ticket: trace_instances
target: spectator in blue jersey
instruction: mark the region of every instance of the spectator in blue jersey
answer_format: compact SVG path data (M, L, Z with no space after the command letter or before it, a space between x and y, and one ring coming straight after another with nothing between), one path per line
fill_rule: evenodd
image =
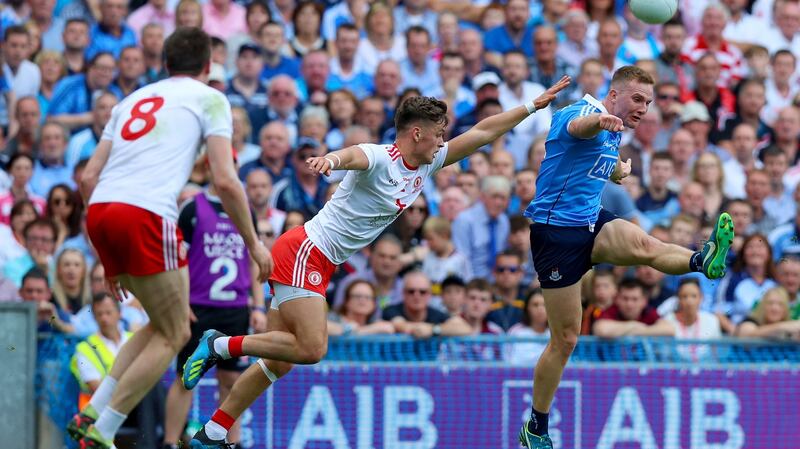
M304 216L309 217L315 216L324 205L326 196L326 192L328 184L324 177L318 176L308 168L305 162L308 158L322 156L323 148L316 139L305 137L299 139L298 145L292 155L292 165L294 169L294 175L275 183L273 192L275 208L286 212L295 210L302 212Z
M330 73L327 86L329 90L348 89L360 100L370 94L373 89L373 78L368 68L364 66L363 61L355 58L360 38L359 31L354 25L348 23L340 26L336 31L336 37L333 44L336 50L336 55L330 59Z
M653 225L670 223L672 217L680 212L680 206L675 193L668 188L668 183L672 179L674 171L674 164L669 154L665 152L658 152L653 155L649 165L649 181L643 193L636 201L636 206L646 219L645 221Z
M346 24L358 24L359 28L363 25L368 6L368 2L361 0L346 0L339 2L333 6L326 9L322 21L322 37L327 40L331 40L335 38L335 34L340 26Z
M323 50L311 50L303 57L301 65L301 76L297 81L299 92L299 96L301 103L306 103L316 105L324 105L327 99L327 82L329 77L330 69L329 57L327 52Z
M764 201L764 207L767 213L776 217L777 221L782 224L793 220L796 214L796 186L791 183L787 178L786 174L789 167L788 161L786 153L776 146L771 145L760 152L764 165L764 169L768 174L770 181L770 194Z
M436 38L437 18L441 16L430 8L430 0L404 0L401 5L395 6L393 14L397 33L405 33L411 28L415 26L420 26L428 31L433 41L437 40Z
M144 62L144 55L142 49L135 47L127 47L121 50L118 63L118 70L117 77L113 82L111 88L117 90L123 98L129 95L138 89L144 86L144 77L146 69Z
M239 107L247 111L252 133L246 137L248 141L257 141L258 132L268 120L263 111L268 103L266 87L259 78L264 62L261 48L255 44L245 43L239 47L236 62L236 75L228 82L225 94L232 107Z
M472 272L475 277L489 278L495 263L495 257L505 249L510 231L509 219L504 213L507 208L511 192L511 184L509 179L499 176L489 176L483 179L481 186L481 200L471 207L461 212L453 223L453 237L455 246L458 251L465 255L472 265Z
M23 25L18 25L7 28L4 32L4 41L2 45L3 53L3 76L16 97L36 95L38 93L41 81L41 75L39 67L28 59L33 51L30 33Z
M34 165L34 171L30 183L32 191L39 196L46 197L53 186L62 183L66 184L75 189L75 184L72 178L73 167L67 165L64 158L69 137L69 133L64 126L57 123L48 122L41 129L38 157Z
M7 261L2 268L2 277L12 282L18 287L22 285L22 281L26 273L33 268L37 267L44 272L46 276L49 271L56 248L56 240L58 233L55 223L50 218L36 218L25 226L22 234L25 253Z
M242 166L239 172L239 176L241 180L246 179L248 174L252 171L259 168L265 170L271 177L273 184L285 178L293 176L294 171L287 163L287 158L291 150L291 144L289 138L289 131L284 123L277 121L272 121L263 126L259 132L259 144L261 148L261 153L259 158Z
M567 75L572 76L576 75L576 71L565 61L561 57L557 55L558 41L558 36L555 27L550 25L544 25L537 27L533 34L533 43L535 54L533 59L535 63L530 64L531 75L529 80L544 86L549 86L554 84L563 76ZM569 86L558 94L556 101L557 104L564 102L569 98L576 86ZM560 2L563 0L551 0L551 2Z
M431 57L432 40L430 32L422 26L416 25L410 27L405 33L407 58L400 62L400 66L402 82L400 88L416 87L426 96L432 96L433 92L439 90L439 63Z
M400 85L402 84L402 77L399 65L395 60L387 59L380 62L377 66L374 76L374 95L382 100L385 114L386 128L390 127L394 118L394 113L399 104Z
M63 56L66 61L67 71L70 75L84 72L86 60L86 50L89 44L89 33L90 25L88 21L81 17L67 19L62 36L64 44Z
M92 122L91 126L77 133L70 139L66 150L65 159L65 164L70 167L74 167L79 162L90 158L93 154L102 134L104 128L110 119L112 109L118 102L117 96L110 92L103 92L94 102L92 113Z
M87 59L91 59L100 52L109 52L117 59L120 55L122 49L131 46L136 46L137 41L135 32L125 22L125 18L128 12L128 3L124 0L102 0L100 3L100 17L97 23L92 26L89 31L90 43L86 50L86 55Z
M795 214L793 220L776 228L767 236L772 249L773 258L776 262L787 257L800 257L800 214ZM795 200L800 196L800 185L795 190Z
M465 85L468 87L476 82L474 78L480 74L486 72L500 73L497 67L489 65L485 60L485 54L482 34L478 30L471 28L464 28L459 31L458 38L458 51L461 55L465 64Z
M465 74L464 60L459 53L445 53L442 57L441 61L439 65L438 76L439 83L436 88L429 94L446 102L457 120L473 111L476 105L476 97L474 92L463 85Z
M116 66L114 58L110 53L98 53L90 62L86 74L78 74L64 78L56 85L48 112L48 117L75 132L79 131L92 124L91 106L95 96L105 89L109 89L120 97L119 92L111 86Z
M41 122L43 123L48 113L50 104L57 84L67 73L64 56L54 51L42 50L36 57L35 62L38 65L42 75L40 88L36 96L41 112Z
M298 60L284 55L282 51L286 43L284 32L284 27L278 22L270 21L261 27L258 34L259 38L259 42L263 50L264 61L264 65L260 75L261 81L269 81L274 77L278 75L286 75L295 79L299 78L300 74L300 65Z
M534 54L533 43L533 37L534 25L531 21L529 4L528 0L508 0L505 6L505 24L487 31L484 38L485 45L487 53L486 58L489 63L498 67L502 66L502 55L512 50L519 50L528 58L533 58Z
M41 42L41 48L61 52L64 50L64 44L62 38L65 22L61 17L54 16L54 12L56 1L52 0L46 0L42 1L34 1L30 2L31 13L29 19L39 30Z
M648 25L643 22L633 14L630 7L626 3L623 9L623 17L627 26L626 29L625 37L619 51L620 56L626 64L633 64L641 60L656 60L661 54L660 43L649 29Z
M524 313L524 299L526 292L522 282L524 274L522 266L522 256L515 252L507 250L497 254L492 274L495 281L493 287L495 300L490 309L487 319L495 324L505 332L521 321Z
M70 334L74 332L74 328L71 323L70 315L58 306L52 299L52 293L50 289L47 274L43 271L37 268L33 268L26 273L22 279L19 293L23 301L36 304L37 314L37 331L40 333L47 333L51 332L65 334Z
M733 333L734 328L747 316L757 301L767 290L778 285L774 279L775 272L771 249L765 236L757 233L746 238L741 249L738 254L732 268L719 284L713 310L720 318L724 330L728 333Z

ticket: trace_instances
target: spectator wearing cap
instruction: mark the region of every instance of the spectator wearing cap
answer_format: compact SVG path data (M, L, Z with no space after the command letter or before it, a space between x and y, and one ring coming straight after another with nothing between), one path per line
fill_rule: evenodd
M118 63L118 72L117 77L112 84L120 91L123 97L128 96L136 90L144 86L143 80L146 69L144 63L144 55L142 49L135 47L127 47L121 51Z
M486 60L491 64L499 67L503 66L503 56L510 51L521 51L526 58L533 58L534 54L533 41L533 32L535 27L531 20L530 7L527 0L508 0L505 5L505 23L486 32L484 38L487 53Z
M504 54L502 73L504 81L499 87L499 99L504 111L510 110L526 102L530 98L535 98L543 93L545 89L542 85L529 81L530 72L526 57L521 51L511 51ZM526 118L506 135L506 149L512 153L517 164L527 160L527 155L530 144L534 139L536 135L549 131L552 115L550 105L544 109Z
M473 127L478 121L477 119L479 106L488 100L493 100L497 103L499 96L499 87L501 84L501 79L495 72L489 71L478 73L474 76L470 87L475 96L476 107L470 112L457 119L453 132L454 136L459 135Z
M137 40L136 35L132 28L125 23L125 18L128 12L128 3L124 0L102 0L100 3L100 17L97 24L92 25L89 32L90 42L86 50L86 59L93 59L97 54L105 52L111 53L115 59L119 57L122 49L132 46L136 46Z
M772 55L783 48L789 50L796 55L800 54L800 21L800 6L797 2L787 1L777 1L774 3L775 15L773 19L775 27L767 27L757 35L762 36L762 45L766 47Z
M574 76L574 71L567 62L557 55L558 40L557 31L553 26L547 25L542 25L535 30L533 34L533 43L535 51L534 64L530 64L531 74L530 79L535 83L545 86L550 86L556 83L565 75ZM565 101L574 89L576 85L572 85L557 94L556 101L558 103Z
M116 67L114 57L109 53L97 53L90 62L86 73L69 76L60 80L55 87L48 111L48 117L54 121L62 124L75 132L79 131L90 125L92 121L91 110L91 101L99 91L106 89L112 90L119 98L121 95L118 90L111 85Z
M755 45L760 45L764 42L763 35L764 31L768 29L767 22L761 18L751 15L747 10L749 0L722 0L722 2L727 8L730 15L722 34L723 38L742 47L747 47Z
M330 65L328 53L324 50L311 50L302 58L301 67L301 76L297 81L301 103L309 103L315 105L324 105L327 100L327 84L330 72Z
M165 36L171 35L175 28L175 12L167 6L167 0L148 0L146 3L138 8L129 15L126 22L136 34L137 39L141 38L143 29L147 24L157 24L161 26Z
M282 50L286 43L286 39L284 35L284 27L278 22L270 21L261 26L258 33L259 38L259 42L263 52L264 64L260 77L262 81L268 82L274 77L278 75L286 75L294 79L300 78L300 66L297 59L288 57L282 54Z
M322 146L316 139L305 137L300 137L296 150L292 153L292 164L295 176L283 179L275 184L272 195L273 199L271 203L275 208L285 211L300 211L307 217L315 216L324 205L328 183L323 176L319 176L307 167L306 162L308 158L322 156Z
M761 118L767 123L772 123L776 120L778 111L786 107L791 105L793 100L800 91L800 87L796 83L791 81L795 78L797 57L791 51L783 49L778 51L771 56L770 67L771 76L765 80L766 94L766 106L761 112Z
M670 21L663 25L661 31L661 41L664 45L660 55L656 59L656 65L658 78L661 83L671 83L677 85L680 90L679 94L683 97L688 96L694 90L695 84L694 68L692 62L682 55L682 50L686 40L686 29L680 21Z
M365 67L362 61L355 58L360 38L359 31L354 25L347 23L338 27L333 44L336 50L336 55L330 59L330 73L327 86L330 91L341 89L346 89L351 92L360 100L368 96L373 89L373 78Z
M14 25L4 30L4 41L2 45L3 67L3 75L8 86L17 98L37 95L41 82L41 73L39 67L28 59L32 53L31 37L29 31L23 25Z
M481 186L481 200L471 207L461 212L453 223L453 237L455 246L458 251L465 255L472 265L472 272L475 277L487 278L491 275L497 254L505 250L507 245L510 227L509 219L504 212L507 208L511 192L510 180L500 176L489 176L483 179Z
M742 52L723 37L723 32L729 17L727 9L719 3L710 3L703 11L701 22L701 30L699 34L689 37L684 44L683 55L698 66L697 83L701 84L702 70L699 66L701 61L707 53L714 55L720 67L716 83L721 88L734 85L744 77L745 69ZM704 99L704 103L710 105L708 101Z
M251 43L245 43L239 47L236 63L236 75L231 79L226 88L225 93L232 107L240 107L246 110L251 124L252 137L248 136L248 140L256 141L258 132L266 122L267 118L262 112L268 106L267 89L260 79L260 75L264 64L261 47Z
M424 27L417 25L409 28L405 31L407 58L400 62L400 67L402 82L400 88L405 89L411 87L416 87L421 91L422 95L429 96L439 87L439 63L431 57L432 40L430 32Z
M272 121L266 123L259 131L259 144L261 148L261 153L258 159L243 165L239 171L239 176L241 180L245 180L250 172L256 169L263 169L269 174L274 185L275 184L285 178L293 177L294 173L292 165L287 164L287 159L291 149L290 136L289 131L285 124L279 121Z
M567 11L564 16L563 30L565 38L557 43L556 55L571 66L572 70L576 72L580 69L582 62L588 59L597 57L599 53L599 47L597 41L588 36L589 17L583 9L574 8Z
M158 24L151 23L144 26L141 32L141 45L144 57L145 69L145 83L152 83L167 78L168 74L163 60L164 28Z
M246 21L246 11L244 7L230 0L211 0L202 6L203 26L203 30L211 36L215 36L224 40L236 34L247 32Z
M703 103L696 101L690 101L684 105L680 118L681 128L689 131L693 138L694 156L705 151L711 151L718 155L724 161L730 159L731 155L725 150L709 142L709 136L713 134L715 129L712 123L712 118L709 114L709 110Z

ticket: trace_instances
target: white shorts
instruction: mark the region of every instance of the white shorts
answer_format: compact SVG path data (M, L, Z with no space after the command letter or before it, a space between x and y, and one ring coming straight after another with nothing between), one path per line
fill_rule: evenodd
M325 297L316 292L302 288L290 286L273 281L272 285L274 293L270 306L271 309L279 310L280 305L284 303L295 299L316 297L325 301Z

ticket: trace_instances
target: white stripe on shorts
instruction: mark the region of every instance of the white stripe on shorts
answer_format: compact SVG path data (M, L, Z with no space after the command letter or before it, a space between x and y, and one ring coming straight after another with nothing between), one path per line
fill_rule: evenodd
M301 274L300 283L299 287L304 288L307 267L307 263L311 253L315 246L312 241L308 248L306 252L305 252L303 260L301 266L302 271Z
M312 243L307 237L302 243L296 255L293 271L292 286L300 286L301 279L300 275L302 270L303 257L306 251L308 251Z

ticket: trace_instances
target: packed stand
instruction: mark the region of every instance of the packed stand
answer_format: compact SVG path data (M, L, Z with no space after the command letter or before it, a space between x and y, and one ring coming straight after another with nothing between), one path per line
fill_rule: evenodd
M696 274L670 277L649 268L599 267L584 279L585 312L581 333L610 338L635 334L703 340L729 336L800 339L800 105L797 58L800 53L800 3L790 0L687 1L679 16L661 27L644 25L623 3L611 0L478 2L425 0L395 2L286 0L239 2L227 0L136 1L18 0L5 3L0 14L3 68L0 95L0 301L35 301L41 330L103 340L111 352L148 319L134 297L117 306L107 299L103 270L85 233L85 206L77 191L81 175L116 104L139 87L167 77L162 58L163 40L177 27L201 27L214 37L209 84L225 93L233 107L233 144L260 238L269 248L278 236L313 217L335 193L344 173L318 178L306 168L305 159L359 143L393 144L393 110L407 97L425 94L448 102L450 119L446 137L453 138L484 118L526 102L566 74L574 80L552 109L542 110L462 164L445 167L377 241L338 268L328 293L330 335L407 334L415 337L479 335L548 336L547 318L530 251L529 220L522 215L534 196L552 111L588 95L603 99L615 68L637 64L656 78L655 100L637 130L625 134L621 157L633 159L633 174L620 185L608 184L602 206L663 240L697 250L719 211L730 211L737 231L727 276L717 283ZM500 355L513 363L530 364L544 347L538 343L519 343ZM184 203L207 189L209 172L200 159L180 199ZM251 330L262 331L267 304L251 298ZM86 393L98 375L95 363L75 371ZM684 358L701 359L710 349L700 344L685 346Z

